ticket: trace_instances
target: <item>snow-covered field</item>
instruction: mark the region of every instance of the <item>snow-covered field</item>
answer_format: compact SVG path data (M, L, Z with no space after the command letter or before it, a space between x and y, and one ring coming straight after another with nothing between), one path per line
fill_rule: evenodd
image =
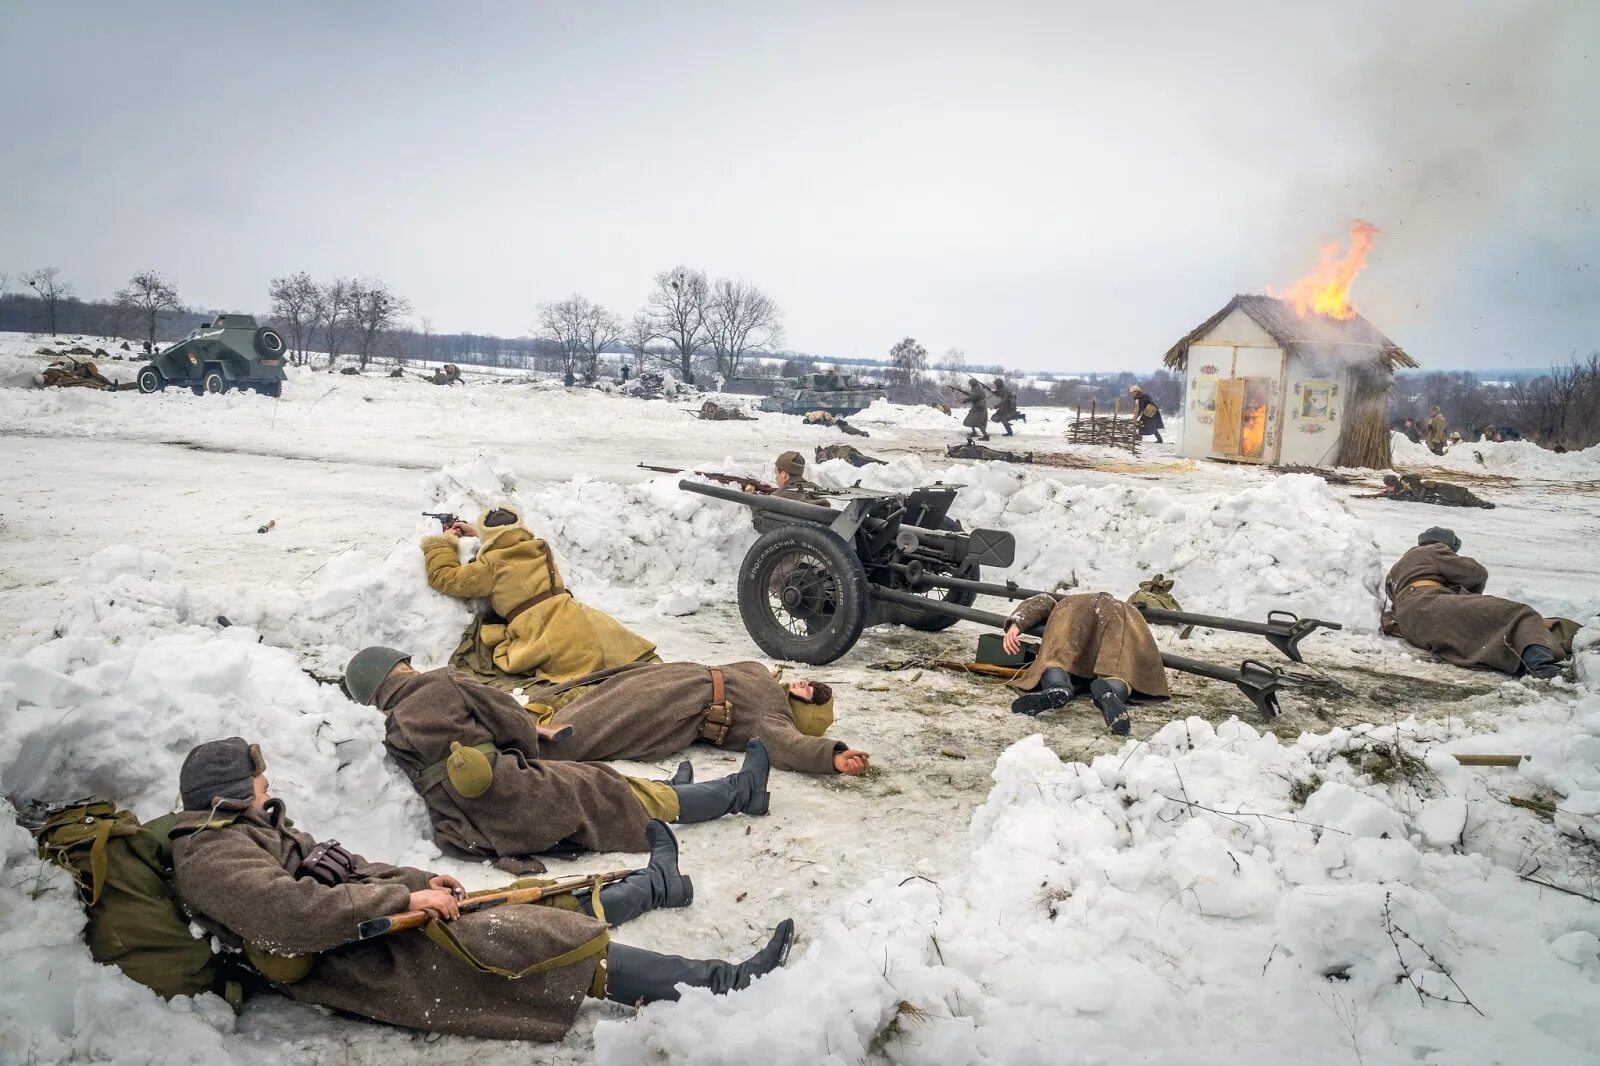
M1594 541L1600 530L1600 453L1554 456L1511 444L1396 460L1475 475L1497 510L1455 510L1348 498L1361 490L1311 477L1177 459L1172 440L1138 457L1060 444L1062 416L1036 418L993 446L1073 453L1089 470L947 462L960 422L929 409L877 405L853 419L867 440L768 413L751 422L700 422L685 403L631 400L539 382L435 387L416 380L293 372L282 399L24 389L34 343L11 334L0 350L0 789L10 796L110 796L148 818L171 807L180 759L195 742L238 733L264 744L274 786L301 825L374 857L450 870L477 887L504 877L438 857L420 801L383 757L381 719L310 676L336 674L351 651L375 640L412 648L425 666L448 656L470 611L426 589L415 544L426 510L463 509L511 496L556 547L575 591L658 640L667 658L726 661L759 656L733 606L733 575L753 536L742 509L688 494L638 462L766 475L776 451L847 441L891 463L863 470L829 462L813 475L825 484L889 490L940 480L961 486L955 517L1016 534L1018 582L1127 593L1147 575L1170 574L1186 608L1258 619L1278 607L1343 623L1306 641L1307 669L1338 680L1347 694L1319 701L1285 695L1285 715L1268 726L1232 688L1177 674L1171 704L1137 714L1133 740L1119 742L1077 704L1037 721L1013 716L993 684L931 669L872 670L883 661L968 657L978 628L965 622L942 634L876 628L824 674L840 688L839 736L873 753L874 770L861 780L775 775L773 815L684 828L682 861L699 885L694 908L645 916L619 936L666 951L742 955L786 914L802 931L787 970L724 1000L696 994L637 1013L594 1003L564 1043L551 1049L403 1033L264 997L237 1017L211 997L166 1004L87 956L76 898L0 806L0 1062L902 1062L1266 1062L1587 1063L1600 1056L1600 908L1594 820L1600 809L1600 609ZM1429 524L1451 524L1493 575L1490 589L1587 622L1576 682L1530 684L1452 669L1376 632L1380 579L1393 559ZM1259 638L1157 631L1166 649L1219 662L1276 658ZM1521 769L1462 769L1448 752L1530 753ZM733 756L695 749L701 773L725 772Z

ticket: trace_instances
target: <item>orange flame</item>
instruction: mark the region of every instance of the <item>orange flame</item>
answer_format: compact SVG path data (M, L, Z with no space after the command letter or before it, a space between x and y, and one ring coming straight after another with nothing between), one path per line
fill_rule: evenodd
M1265 405L1258 405L1245 410L1241 424L1241 455L1248 457L1263 455L1267 410Z
M1341 320L1350 318L1355 312L1348 298L1352 282L1364 265L1378 228L1369 222L1357 220L1351 224L1350 246L1342 255L1337 240L1322 247L1316 269L1300 280L1287 292L1279 293L1269 288L1269 294L1292 304L1301 318L1314 313Z

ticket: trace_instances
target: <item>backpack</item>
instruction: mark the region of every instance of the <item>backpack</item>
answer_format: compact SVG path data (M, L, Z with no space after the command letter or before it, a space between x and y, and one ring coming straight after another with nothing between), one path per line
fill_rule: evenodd
M71 873L87 912L86 940L96 962L115 964L124 974L166 998L219 990L218 965L209 938L195 939L172 886L171 846L167 835L174 817L170 814L143 826L132 813L105 801L82 801L50 811L41 826L33 830L41 856Z

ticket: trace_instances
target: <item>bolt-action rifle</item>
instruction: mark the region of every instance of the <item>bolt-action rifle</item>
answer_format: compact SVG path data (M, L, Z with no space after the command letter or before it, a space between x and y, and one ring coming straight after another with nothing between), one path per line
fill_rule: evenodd
M716 472L696 471L653 465L641 462L637 464L639 468L662 473L688 473L718 483L738 486L744 491L762 495L770 495L778 491L778 487L758 479L736 475Z
M467 895L460 904L461 913L466 914L504 905L530 904L620 880L635 871L620 870L596 874L580 875L557 879L545 885L474 893ZM357 929L357 940L364 940L425 926L434 917L428 911L415 910L371 919L360 923Z

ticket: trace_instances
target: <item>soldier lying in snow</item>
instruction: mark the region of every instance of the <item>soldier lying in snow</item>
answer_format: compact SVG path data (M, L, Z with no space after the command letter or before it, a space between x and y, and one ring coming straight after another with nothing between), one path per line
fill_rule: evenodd
M695 783L687 777L666 782L627 778L610 767L587 762L558 761L538 732L539 720L507 693L475 682L447 668L421 673L411 668L408 654L391 648L370 647L359 652L348 665L344 683L347 694L358 703L377 706L386 716L385 746L427 804L436 842L448 853L469 858L491 858L512 872L535 872L544 868L533 856L556 848L633 852L643 849L649 821L701 823L732 813L767 814L768 753L758 739L749 741L741 771L716 781Z
M480 522L481 530L461 521L421 542L429 585L442 593L461 598L487 597L504 626L486 622L481 631L485 643L492 647L495 665L504 672L558 682L609 667L654 658L654 644L631 632L604 612L578 603L565 587L547 543L531 534L515 510L499 506L485 513ZM482 537L475 561L460 563L459 537Z
M590 892L560 898L556 906L508 905L471 914L460 911L461 885L454 877L367 861L330 841L326 847L291 826L281 801L270 798L260 748L235 737L200 745L190 752L179 775L184 810L172 832L176 887L199 923L230 946L241 949L277 988L292 999L399 1026L443 1033L505 1039L559 1041L573 1024L584 995L633 1004L677 999L679 983L725 994L782 965L794 927L785 919L765 947L743 963L692 960L611 943L607 927L654 908L688 906L693 885L677 871L677 847L665 825L652 828L650 866L600 889L598 909ZM425 911L433 917L427 927L359 941L356 930L362 922L407 911Z
M1022 601L1008 617L1002 645L1011 656L1021 651L1021 634L1044 622L1045 629L1037 657L1008 687L1022 694L1012 703L1013 712L1034 715L1066 705L1076 694L1087 691L1114 733L1128 736L1131 726L1126 704L1131 698L1165 700L1170 694L1159 650L1139 609L1102 592L1056 597L1045 593Z
M1456 666L1489 668L1513 675L1527 674L1542 680L1559 675L1557 664L1571 652L1553 635L1566 619L1546 619L1527 605L1484 594L1489 572L1474 559L1459 555L1460 538L1451 530L1433 526L1418 537L1417 546L1407 551L1390 570L1384 585L1390 603L1381 616L1383 633L1400 637Z
M1419 474L1400 475L1386 474L1383 479L1385 488L1376 493L1377 497L1447 506L1474 507L1493 509L1495 504L1482 499L1463 486L1448 482L1423 479Z

